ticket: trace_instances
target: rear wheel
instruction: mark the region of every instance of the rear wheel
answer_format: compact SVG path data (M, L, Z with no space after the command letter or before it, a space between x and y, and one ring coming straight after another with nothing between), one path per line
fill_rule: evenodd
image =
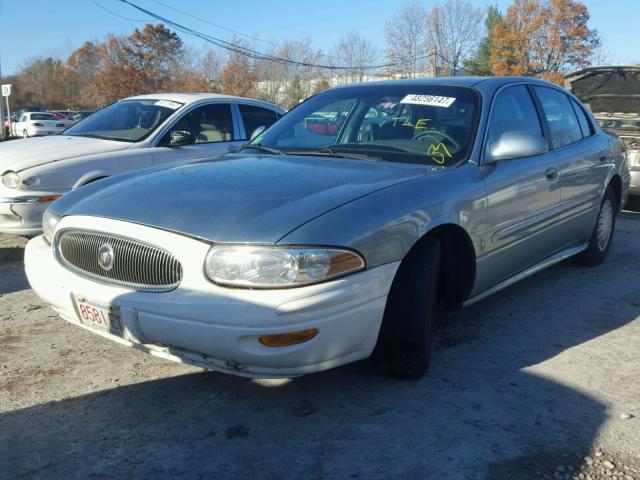
M418 245L411 250L403 260L396 274L388 297L381 329L373 358L381 369L401 379L416 380L424 376L430 366L432 341L436 317L437 294L441 255L441 245L436 237L425 237Z
M575 258L578 263L588 266L596 266L603 262L608 254L611 244L614 232L617 209L615 197L610 186L606 191L599 210L597 221L589 241L587 249L580 253Z
M25 130L27 129L23 130L23 138L28 138L29 136L27 130Z

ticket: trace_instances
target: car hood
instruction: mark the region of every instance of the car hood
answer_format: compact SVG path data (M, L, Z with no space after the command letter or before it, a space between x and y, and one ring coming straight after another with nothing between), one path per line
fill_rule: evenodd
M614 113L631 113L640 114L640 66L607 66L605 67L594 67L581 70L568 75L565 80L565 86L595 113L601 112Z
M0 173L10 170L19 171L52 162L94 154L106 153L130 148L133 143L65 135L53 135L55 136L39 137L9 141L0 143Z
M186 234L215 242L237 242L274 243L301 225L326 212L377 190L423 175L434 168L429 167L385 162L318 157L231 155L213 160L199 161L153 170L119 179L115 177L72 192L53 204L52 209L60 215L85 215L105 217L138 223Z

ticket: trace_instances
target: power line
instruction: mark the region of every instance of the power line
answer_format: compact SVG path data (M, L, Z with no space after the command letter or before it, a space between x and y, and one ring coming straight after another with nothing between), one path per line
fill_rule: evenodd
M112 15L125 20L137 22L144 22L148 20L142 19L136 19L124 16L121 15L109 9L102 5L96 0L92 0L93 3L98 7L104 11Z
M262 52L212 36L183 25L144 8L128 0L118 0L149 16L167 24L180 31L189 35L197 37L220 48L258 60L266 60L304 67L310 67L331 70L375 70L400 65L399 63L389 63L376 65L356 66L349 66L318 64L279 57ZM428 57L426 56L416 57L416 60Z
M163 2L159 0L152 0L154 2L174 11L215 27L229 32L237 35L257 41L274 46L278 45L277 43L262 39L258 37L250 35L228 28L192 14L186 11L177 8Z

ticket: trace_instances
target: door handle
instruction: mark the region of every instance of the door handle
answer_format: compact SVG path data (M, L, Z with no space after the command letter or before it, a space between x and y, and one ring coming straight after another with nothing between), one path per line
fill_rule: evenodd
M557 169L555 167L551 167L546 170L545 174L546 178L550 181L552 181L558 178L559 173Z

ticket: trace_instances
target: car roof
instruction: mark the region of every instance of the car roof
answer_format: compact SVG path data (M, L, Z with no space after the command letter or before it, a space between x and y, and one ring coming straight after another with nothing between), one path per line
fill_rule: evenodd
M381 85L385 86L402 85L440 85L470 87L474 87L482 84L483 87L498 88L506 84L526 82L529 83L538 83L542 85L558 86L547 81L532 77L512 76L458 76L456 77L436 77L418 78L395 80L386 80L360 83L348 84L335 87L336 89L341 88L357 86L368 86Z
M246 103L258 103L278 108L274 105L260 100L235 96L210 93L155 93L151 94L148 94L130 97L123 100L142 100L146 99L174 101L186 104L190 104L199 101L212 99L224 101L232 101Z

